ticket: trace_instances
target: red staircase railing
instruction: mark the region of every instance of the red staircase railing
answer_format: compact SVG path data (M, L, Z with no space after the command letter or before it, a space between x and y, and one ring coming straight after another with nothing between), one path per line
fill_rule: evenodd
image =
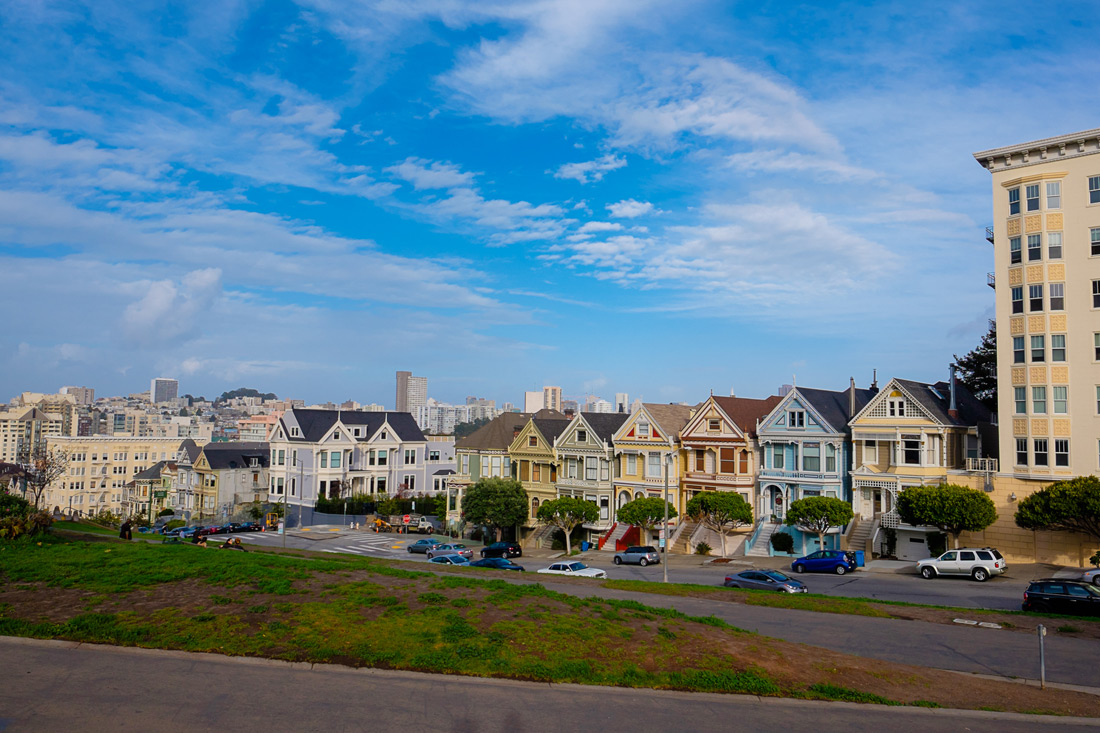
M610 537L614 532L617 526L616 522L604 535L599 538L598 543L598 549L602 550L605 544Z

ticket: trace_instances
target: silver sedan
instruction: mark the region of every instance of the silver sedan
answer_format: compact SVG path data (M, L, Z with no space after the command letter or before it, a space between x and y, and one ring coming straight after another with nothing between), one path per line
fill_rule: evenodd
M724 587L766 590L790 593L804 593L809 591L802 582L792 578L779 571L771 570L749 570L725 577Z

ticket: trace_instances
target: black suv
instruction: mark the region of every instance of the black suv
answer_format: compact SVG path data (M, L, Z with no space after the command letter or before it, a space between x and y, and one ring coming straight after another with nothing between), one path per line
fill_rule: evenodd
M1048 612L1070 615L1079 615L1100 616L1100 589L1084 581L1051 578L1032 581L1025 592L1022 605L1023 611Z
M522 549L518 543L514 542L498 542L487 546L480 551L481 558L501 558L522 557Z

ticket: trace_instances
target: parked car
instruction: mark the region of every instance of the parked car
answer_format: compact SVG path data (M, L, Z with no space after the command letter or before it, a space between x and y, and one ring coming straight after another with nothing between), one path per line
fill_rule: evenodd
M725 576L724 587L777 591L789 593L804 593L809 591L801 581L791 578L783 573L775 570L748 570L733 575Z
M464 544L456 543L450 543L448 544L438 544L427 550L426 554L429 559L440 555L451 554L456 554L468 558L472 558L474 552Z
M1089 582L1079 580L1057 579L1032 580L1024 594L1022 606L1023 611L1047 612L1070 615L1100 616L1100 589Z
M242 523L237 531L244 532L254 532L263 531L263 527L260 523L250 521Z
M197 532L204 534L209 534L206 527L201 526L191 526L182 528L178 536L182 538L190 538Z
M229 533L228 525L214 525L206 528L209 535L214 535L226 533Z
M430 563L446 565L453 565L464 566L471 565L471 561L460 554L449 554L437 555L428 559Z
M509 570L514 570L522 572L525 571L524 567L514 563L507 559L503 558L485 558L475 561L469 564L474 567Z
M651 546L634 546L628 548L624 551L615 554L613 561L616 565L627 564L638 564L644 567L652 563L660 563L660 557L657 549Z
M553 563L548 567L537 570L537 573L599 578L607 578L606 571L590 567L579 561L565 562Z
M796 573L813 572L833 572L839 575L855 570L856 566L854 553L848 553L838 550L820 550L797 559L792 563L791 567Z
M431 549L441 544L439 541L430 539L420 539L408 545L407 550L410 553L426 554Z
M926 579L931 579L940 575L955 575L970 576L974 581L983 582L993 575L999 575L1005 572L1007 564L1002 555L996 549L988 548L964 548L957 550L949 550L938 557L922 560L917 563L917 569L920 575Z
M480 551L481 558L499 558L522 557L522 548L518 543L505 541L491 544L487 546Z
M192 528L184 526L185 527L177 527L173 529L169 530L164 533L166 537L182 537L184 532Z
M1100 567L1083 571L1081 579L1086 582L1090 582L1095 585L1100 586Z

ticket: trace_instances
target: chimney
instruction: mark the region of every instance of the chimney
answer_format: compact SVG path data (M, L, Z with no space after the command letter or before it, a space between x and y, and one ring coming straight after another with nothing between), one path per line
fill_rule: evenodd
M948 413L951 418L958 419L958 414L956 400L956 365L952 362L949 367L949 378L950 400Z
M879 389L877 382L877 369L873 369L873 379L872 383L870 387L870 392L874 395L878 393Z
M849 411L848 416L850 420L855 415L856 397L855 392L856 388L855 384L854 377L850 377L849 400Z

